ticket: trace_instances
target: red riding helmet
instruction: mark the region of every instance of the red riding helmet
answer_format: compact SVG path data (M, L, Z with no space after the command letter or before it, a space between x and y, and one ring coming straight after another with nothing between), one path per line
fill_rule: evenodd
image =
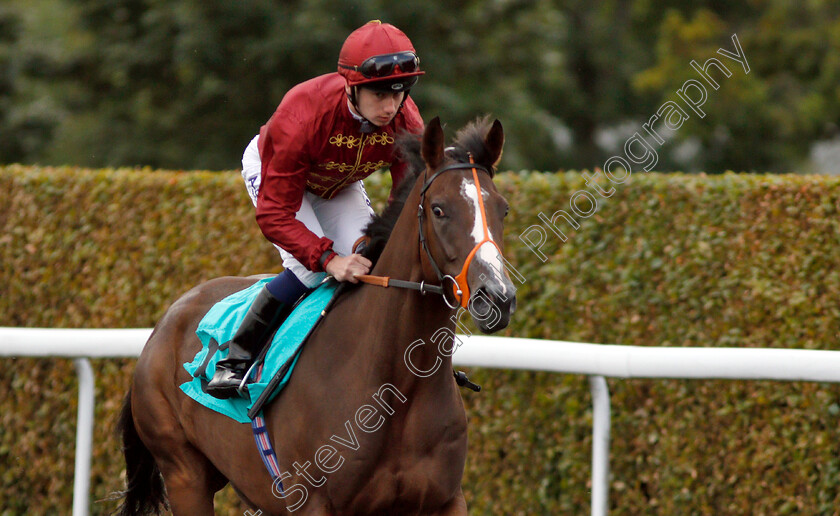
M373 20L354 31L347 37L341 49L338 61L338 71L347 81L348 85L352 87L362 85L379 89L386 89L396 91L405 91L410 89L424 72L420 70L419 59L409 38L400 30L394 26L377 20Z

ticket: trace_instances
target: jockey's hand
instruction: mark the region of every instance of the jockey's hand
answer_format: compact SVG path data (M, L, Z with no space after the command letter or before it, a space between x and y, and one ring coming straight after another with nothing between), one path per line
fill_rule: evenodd
M358 254L353 254L346 256L336 256L327 263L326 272L331 275L337 280L342 282L347 281L354 283L358 283L356 276L369 274L372 262L366 258Z

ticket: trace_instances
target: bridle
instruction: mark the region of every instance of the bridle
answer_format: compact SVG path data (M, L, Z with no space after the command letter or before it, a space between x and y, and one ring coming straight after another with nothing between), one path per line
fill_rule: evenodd
M418 219L419 241L441 285L427 285L423 282L413 282L376 276L365 275L356 277L361 281L368 284L386 287L390 286L418 290L423 294L430 292L442 295L445 303L452 309L460 307L467 309L470 296L470 290L467 280L467 273L476 253L481 246L488 242L495 246L501 256L501 251L496 243L490 237L485 209L477 170L482 170L492 178L492 173L487 167L475 163L470 153L468 163L460 162L452 163L440 168L427 178L428 173L427 169L424 183L420 193L420 202L418 206ZM423 231L425 211L423 206L425 202L425 194L434 181L443 173L450 170L463 170L471 169L476 189L483 230L483 238L469 253L459 274L454 276L443 273L433 257L428 247L426 238ZM452 293L458 302L452 305L443 290L447 281L451 282Z

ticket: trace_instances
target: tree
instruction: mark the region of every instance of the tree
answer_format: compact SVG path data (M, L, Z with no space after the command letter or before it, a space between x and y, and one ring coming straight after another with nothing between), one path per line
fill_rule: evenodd
M23 161L29 156L37 152L42 144L49 139L53 125L50 121L49 114L44 108L46 103L33 100L23 92L29 75L37 60L31 53L27 52L21 42L22 24L17 10L11 5L1 5L0 10L0 135L0 160L7 162Z
M720 12L703 9L694 10L689 16L676 9L668 10L660 25L656 45L656 64L636 75L634 84L639 94L651 94L663 101L674 96L685 80L699 77L690 64L692 60L702 64L710 57L722 57L716 53L718 48L733 50L731 36L736 33L751 68L748 74L735 63L730 78L720 78L721 88L711 92L703 108L706 118L693 117L666 146L665 150L672 150L675 144L692 140L699 142L700 149L692 168L716 172L728 169L783 172L800 165L812 142L829 134L840 113L839 96L840 61L836 57L840 42L840 24L838 20L838 6L828 1L793 3L773 0L761 10ZM680 164L666 154L665 167Z
M508 138L501 167L511 169L594 168L621 150L625 138L640 128L687 80L699 77L690 62L703 63L721 48L731 48L730 36L736 32L750 63L750 74L734 74L707 98L705 118L691 117L659 150L659 170L787 170L801 163L812 141L830 135L840 111L838 6L826 0L798 4L775 0L747 3L622 0L541 0L390 2L382 0L239 0L9 0L0 11L0 109L0 162L70 163L89 166L149 165L154 167L223 169L238 168L242 149L271 114L285 92L297 82L335 70L338 51L347 33L374 18L400 26L412 38L427 73L411 93L426 119L439 114L449 127L457 127L487 112L503 120Z

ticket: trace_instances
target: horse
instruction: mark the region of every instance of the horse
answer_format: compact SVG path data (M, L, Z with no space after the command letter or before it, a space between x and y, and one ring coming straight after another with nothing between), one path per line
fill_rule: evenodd
M172 304L156 325L139 358L118 422L126 465L126 490L117 494L124 498L118 515L152 514L168 507L175 516L214 515L213 494L230 483L244 504L264 515L393 514L467 515L467 507L461 486L467 450L467 420L459 388L453 376L451 357L459 343L455 330L468 311L479 330L490 334L506 327L515 308L515 288L503 269L502 230L509 205L493 184L493 173L501 155L504 139L502 124L484 117L458 131L453 146L446 148L440 119L435 118L404 152L419 165L412 181L406 178L403 192L366 229L372 237L367 251L377 259L369 276L415 288L384 288L366 283L351 284L312 333L285 388L263 412L282 472L282 489L264 467L249 426L201 406L178 388L192 377L182 368L202 347L195 333L200 318L218 301L255 283L256 277L221 277L196 286Z

